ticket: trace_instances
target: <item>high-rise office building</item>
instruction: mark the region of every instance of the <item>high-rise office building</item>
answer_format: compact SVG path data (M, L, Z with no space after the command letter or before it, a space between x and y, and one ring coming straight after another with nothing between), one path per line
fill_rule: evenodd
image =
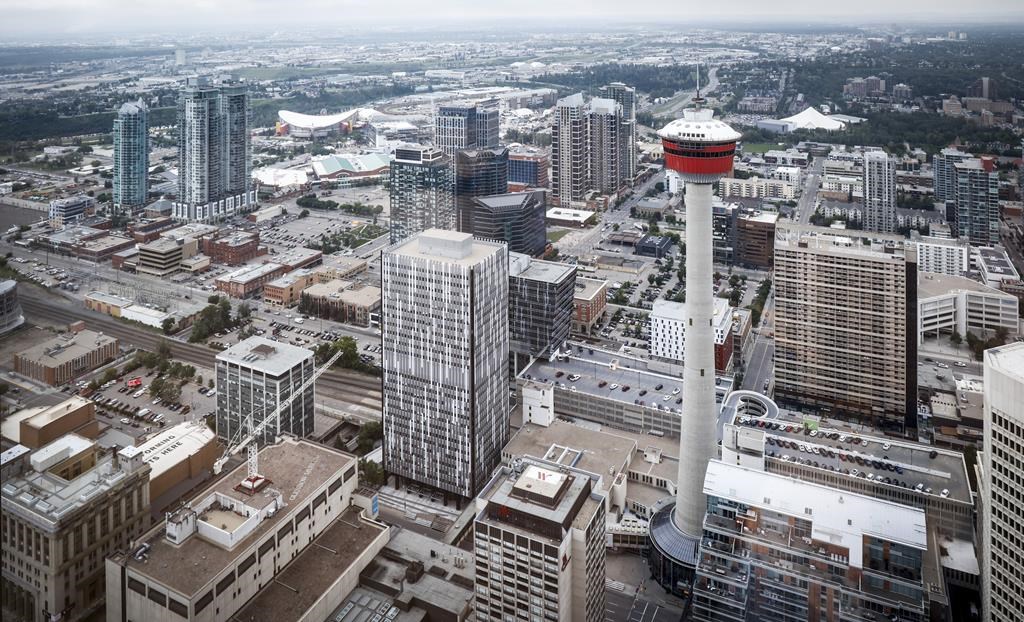
M808 408L830 416L857 420L897 432L916 427L917 399L916 381L917 283L916 249L900 236L795 226L777 229L775 247L776 397L781 404Z
M179 96L178 107L178 139L179 165L178 196L173 208L173 218L189 222L206 222L231 216L256 204L256 194L251 178L251 138L249 130L249 99L246 85L211 86L202 79L190 78Z
M390 210L391 218L390 241L395 243L424 230L434 228L453 230L457 228L457 216L454 197L454 177L451 161L441 150L430 147L396 148L395 157L390 166Z
M954 201L956 196L957 177L954 165L959 162L972 158L971 154L963 152L954 148L947 148L942 150L933 157L933 187L936 201Z
M552 202L555 206L569 207L575 202L583 201L589 189L588 166L588 127L584 101L581 92L559 100L556 104L552 131L551 174Z
M219 353L216 358L216 376L217 398L216 431L219 438L228 443L249 432L246 423L251 413L253 426L257 425L276 410L280 404L290 398L315 371L314 353L306 349L256 336L253 336ZM267 425L262 440L268 443L283 432L302 438L313 433L315 387L311 384L301 395L292 399L282 411L275 425Z
M459 231L473 232L474 198L508 193L509 166L509 151L504 147L493 148L471 148L457 151L454 157L455 169L455 198L457 213L457 227Z
M504 244L476 240L468 233L429 229L385 249L382 260L383 390L384 465L387 472L407 481L427 485L462 499L474 497L489 479L500 458L509 430L508 387L509 332L508 327L508 254Z
M480 509L474 521L475 566L477 591L474 605L476 618L485 621L501 622L530 614L528 619L573 622L597 622L605 619L605 498L597 492L596 475L525 458L510 468L502 468L488 484L478 500Z
M535 260L524 254L511 252L509 272L509 317L510 349L515 354L527 357L551 357L568 339L571 331L577 267L567 264Z
M106 579L103 559L116 551L127 549L150 526L150 467L145 461L141 450L130 446L105 456L95 442L75 434L67 434L33 452L21 444L3 452L2 471L2 583L0 589L5 619L41 622L95 619L97 612L103 605Z
M549 173L550 159L547 153L531 149L518 148L509 152L509 184L517 184L526 188L549 188Z
M1021 499L1021 483L1024 473L1021 457L1024 444L1024 344L1015 344L986 350L984 357L984 450L981 459L979 485L982 501L979 507L983 526L981 531L983 618L986 622L1008 622L1019 619L1024 607L1024 587L1020 575L1021 561L1024 557L1024 544L1019 537L1024 531L1024 503Z
M509 251L535 256L542 254L546 247L545 199L546 191L541 190L481 197L474 199L471 209L472 215L472 229L467 231L480 239L499 240L507 243Z
M588 129L587 140L589 188L604 194L614 193L621 187L625 178L621 171L623 130L622 125L623 116L622 106L610 99L594 98L587 107L587 123Z
M612 100L619 104L622 109L620 148L620 162L619 169L624 181L628 183L633 179L636 173L637 161L636 93L635 88L617 82L600 88L600 93L602 97Z
M989 77L981 77L968 86L966 94L969 97L984 98L992 100L998 99L998 90L996 81Z
M452 158L458 150L472 148L483 149L497 147L499 143L499 128L500 112L498 100L488 100L471 104L451 104L438 107L435 116L435 146Z
M112 198L115 209L129 211L134 211L145 206L148 193L149 145L148 128L148 109L142 100L125 103L119 109L113 125L113 183Z
M954 199L956 208L956 225L957 235L967 237L974 245L994 245L1000 243L999 226L999 176L991 158L973 158L954 164L956 179L956 194Z
M891 233L895 231L896 223L896 169L894 160L883 151L869 151L864 154L864 180L863 185L864 207L864 228L869 231L885 233Z

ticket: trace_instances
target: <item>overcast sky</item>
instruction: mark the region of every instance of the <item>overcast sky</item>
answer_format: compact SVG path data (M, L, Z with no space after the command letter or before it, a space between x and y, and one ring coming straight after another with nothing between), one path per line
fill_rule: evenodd
M445 24L454 26L471 21L508 19L552 20L551 25L572 25L563 18L588 18L589 23L644 22L662 21L682 23L719 22L795 22L848 21L852 23L937 22L1024 22L1024 0L857 0L850 2L818 0L703 0L652 0L636 3L615 0L84 0L1 0L0 36L21 39L30 34L91 34L134 31L138 33L254 29L266 31L288 26L339 27L362 25L396 26Z

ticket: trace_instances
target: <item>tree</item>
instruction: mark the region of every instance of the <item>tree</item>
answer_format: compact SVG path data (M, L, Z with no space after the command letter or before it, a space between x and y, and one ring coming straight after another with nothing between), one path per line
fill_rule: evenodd
M214 379L212 378L208 380L208 385L207 385L209 389L214 389L215 386Z
M357 437L357 451L361 456L373 450L377 442L383 439L382 426L380 422L368 422L361 427Z
M251 319L251 309L248 303L242 303L237 310L237 316L238 322L242 323L247 322Z
M216 304L220 301L220 296L216 294L215 294L208 297L208 304Z
M231 313L231 302L226 298L222 298L218 304L219 316L222 328L229 328L232 326Z
M91 146L87 145L82 145L77 148L77 152L82 154L91 153L93 152L93 148Z
M385 484L387 477L383 467L379 464L370 460L360 459L359 464L360 477L359 482L371 486L378 487Z
M160 339L157 344L157 348L156 353L160 359L169 360L171 356L171 348L169 343L165 339Z
M162 326L163 333L169 335L173 330L175 325L175 321L173 317L168 317L163 320L161 327Z
M961 336L958 331L954 330L950 336L950 340L953 345L959 347L963 340Z
M303 209L299 214L298 216L300 219L305 218L309 215L309 210L307 209Z

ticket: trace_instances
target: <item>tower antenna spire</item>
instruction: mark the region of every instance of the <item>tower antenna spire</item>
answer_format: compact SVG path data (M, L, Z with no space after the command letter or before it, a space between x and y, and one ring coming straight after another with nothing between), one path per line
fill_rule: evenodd
M700 80L700 62L698 59L697 64L696 89L696 94L694 100L696 110L700 110L702 104L704 100L701 96L700 89L701 85Z

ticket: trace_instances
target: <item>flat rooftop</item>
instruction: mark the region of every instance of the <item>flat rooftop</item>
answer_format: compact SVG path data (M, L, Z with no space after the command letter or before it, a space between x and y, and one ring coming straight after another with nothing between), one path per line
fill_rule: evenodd
M985 351L985 363L992 368L1008 376L1016 378L1019 383L1024 384L1024 344L1018 343L1011 344L990 349Z
M224 275L217 277L216 281L223 282L246 283L264 277L269 274L282 269L284 266L274 262L270 262L261 264L248 265Z
M638 446L638 441L625 435L591 429L555 419L546 427L526 422L508 442L501 452L506 456L529 456L568 467L572 467L593 473L604 478L605 487L609 487L615 475L621 472L624 465L628 465Z
M266 287L286 288L289 287L300 279L310 276L312 271L304 268L300 268L274 280L267 283Z
M133 305L134 301L120 296L98 291L91 291L86 294L86 298L98 301L107 304L123 307Z
M521 372L518 377L526 379L552 383L559 389L580 392L628 404L633 404L681 414L681 407L683 395L683 378L649 371L645 361L627 356L595 349L593 354L581 354L578 350L569 354L567 360L557 360L537 359ZM716 376L716 386L722 390L731 386L731 378ZM578 379L570 382L569 377L579 375Z
M845 548L849 551L850 566L863 568L864 534L926 551L928 538L923 510L786 476L724 463L719 460L711 460L708 465L704 483L704 493L810 521L812 525L811 538Z
M106 493L118 485L129 476L127 472L115 467L109 455L91 469L69 481L48 472L41 472L30 470L19 476L10 478L3 483L2 488L3 503L20 506L23 510L34 514L51 523L55 523L79 508L88 505L95 497Z
M278 574L237 613L231 618L241 620L266 620L283 621L299 619L352 565L387 529L385 525L360 519L360 509L353 506L347 510Z
M524 471L517 474L513 469L503 468L494 476L489 484L479 495L481 499L557 524L563 524L569 516L578 498L586 493L590 478L580 473L544 467L526 463ZM556 545L558 541L537 532L489 517L485 508L478 513L476 520L480 522L499 524L504 530L521 532L536 540L543 540ZM564 480L568 480L561 495L555 498L552 490L561 487ZM523 496L524 491L531 491L535 499ZM540 503L538 498L552 499L552 503Z
M608 284L607 280L589 278L587 277L577 276L574 298L581 300L592 300L600 292L602 288L607 288Z
M510 253L510 276L518 278L550 283L558 283L563 281L575 271L575 266L569 264L532 259L528 256L518 253Z
M137 448L143 452L144 460L151 468L151 480L155 479L216 439L216 434L203 421L191 422L186 421L163 431L152 437Z
M775 452L775 458L787 455L793 458L802 457L818 463L816 468L843 473L848 470L847 476L866 478L869 474L884 481L885 476L899 483L890 484L912 489L919 484L932 489L935 496L945 489L949 491L949 498L964 503L973 503L965 462L961 453L918 443L874 435L872 430L859 431L829 422L821 423L794 412L782 410L775 419L747 419L745 425L742 417L736 419L739 425L763 427L766 435L765 453ZM874 465L876 459L881 464L889 463L902 469L903 473ZM834 456L813 453L813 448L830 451ZM796 448L782 445L779 441L796 444ZM863 465L856 461L857 455L865 461ZM799 450L801 445L810 450L810 453ZM859 472L856 476L851 473L855 469ZM934 450L935 458L929 457ZM806 434L804 422L808 424Z
M280 264L295 268L304 266L314 262L322 257L322 252L318 250L305 248L296 248L274 255L274 262Z
M975 250L977 256L984 266L986 271L1006 277L1014 279L1019 278L1017 271L1002 248L986 247L980 247Z
M133 556L125 556L124 564L134 572L148 577L184 595L193 595L251 551L251 547L275 530L284 519L292 520L292 508L310 504L313 491L355 462L355 458L310 442L286 437L281 443L263 448L259 453L260 472L273 483L261 492L251 496L233 489L247 476L247 466L244 462L192 499L197 504L215 492L236 500L259 511L276 501L272 491L279 491L286 503L285 508L262 520L247 537L230 551L193 534L176 547L163 536L163 523L145 535L151 547L148 561L136 561Z
M100 347L117 342L116 338L91 330L83 330L76 333L71 332L63 334L19 353L20 357L49 366L57 366L71 361L87 354Z
M304 361L313 357L313 352L307 349L257 336L253 336L217 354L217 360L259 370L273 376L278 376L286 372Z
M408 238L385 250L385 254L389 254L444 263L472 266L480 263L493 254L502 252L506 245L474 239L471 234L437 229L429 229Z
M894 254L885 252L886 246L903 250L909 242L901 236L858 230L837 230L823 227L795 225L787 225L783 227L778 227L775 240L776 248L807 249L822 251L829 253L850 254L882 260L903 261L905 257L899 253Z
M199 223L190 223L165 231L160 234L162 238L175 240L190 237L199 237L217 232L219 228L218 226Z
M1013 298L1013 296L969 278L960 276L921 272L918 277L918 298L922 299L954 293L961 291L973 292L983 294Z

